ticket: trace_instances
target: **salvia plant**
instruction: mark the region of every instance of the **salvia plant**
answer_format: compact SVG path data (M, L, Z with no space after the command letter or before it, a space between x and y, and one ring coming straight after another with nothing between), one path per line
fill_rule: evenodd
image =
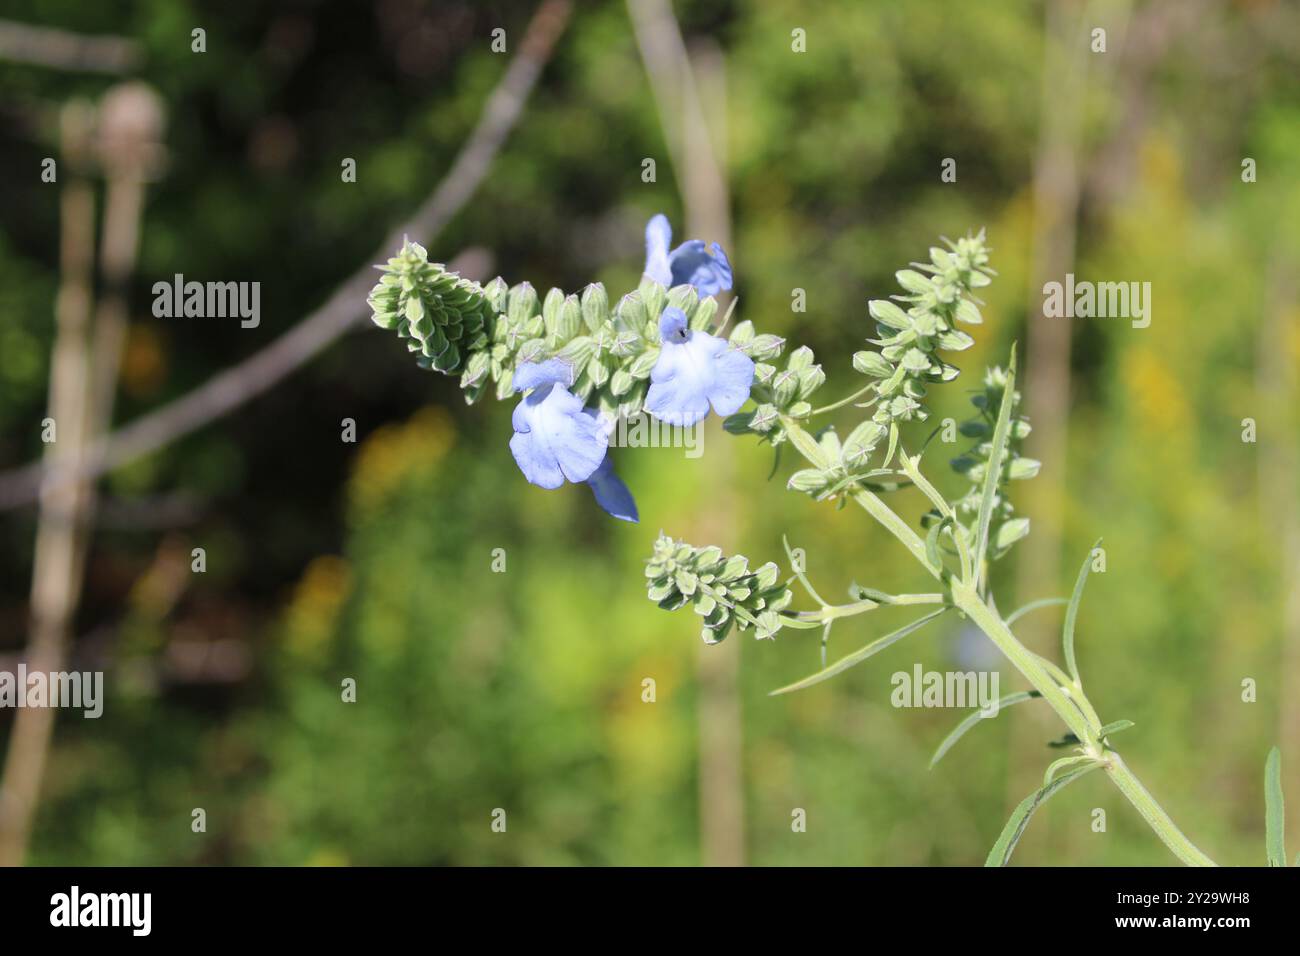
M800 691L853 667L942 617L959 614L982 630L1031 687L1002 697L996 710L1032 701L1049 706L1064 725L1064 754L1046 766L1041 784L1016 807L987 857L988 865L1006 865L1035 810L1060 790L1095 770L1107 775L1177 858L1188 865L1215 865L1187 838L1119 755L1112 740L1133 723L1102 720L1085 691L1075 652L1075 625L1093 555L1086 556L1069 598L1042 598L1003 616L990 591L990 566L1030 532L1029 518L1017 514L1008 495L1015 482L1035 477L1040 464L1019 452L1031 424L1020 412L1014 348L1005 367L990 367L970 399L974 412L958 429L970 445L948 463L963 490L954 500L941 493L921 469L928 437L907 432L927 421L927 390L958 378L954 357L974 344L969 330L983 321L978 291L994 278L984 232L930 249L928 260L897 272L898 293L867 303L875 334L851 362L865 382L843 399L815 405L827 377L812 351L738 321L726 336L716 296L732 288L732 266L720 246L693 239L674 248L668 219L658 214L646 226L646 262L640 285L613 302L600 283L571 294L552 288L543 297L527 282L509 286L501 277L481 286L429 261L426 249L409 240L385 265L369 299L375 324L397 332L420 366L458 377L466 402L519 395L512 417L511 451L525 479L547 490L584 482L607 513L628 522L639 519L632 493L614 471L608 439L620 421L645 413L668 425L691 426L716 412L728 432L793 450L804 461L788 478L787 488L817 500L856 505L884 528L934 581L932 592L895 594L854 584L844 605L822 599L787 546L791 575L771 561L754 568L745 556L658 535L644 572L648 597L666 611L692 608L706 643L717 644L735 630L772 640L785 628L822 630L822 669L773 693ZM916 606L919 616L833 663L824 657L832 624L888 605ZM1028 649L1011 630L1023 614L1064 605L1061 664ZM1275 747L1265 763L1266 858L1269 865L1286 865L1279 755ZM930 505L915 529L886 500L904 487L918 490ZM932 766L983 718L975 710L936 747ZM851 407L861 418L841 431L826 417ZM795 584L807 593L814 607L793 609Z

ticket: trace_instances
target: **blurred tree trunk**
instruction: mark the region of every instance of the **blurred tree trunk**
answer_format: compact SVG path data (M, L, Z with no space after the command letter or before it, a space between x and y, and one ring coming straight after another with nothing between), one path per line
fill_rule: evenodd
M742 711L739 682L742 642L738 634L719 646L699 645L700 704L699 708L701 832L704 864L719 866L740 866L746 863ZM688 130L688 164L692 171L686 208L689 235L719 242L723 248L734 252L720 140L725 134L725 79L723 58L718 48L701 44L692 49L691 58L702 101L710 108L707 127ZM710 449L708 481L716 490L730 487L734 474L733 439L722 430L720 417L711 415L705 425L705 441ZM703 540L725 542L733 539L736 526L731 494L709 494L710 508L701 521ZM712 161L701 155L710 148L711 136L716 137ZM725 294L718 297L724 314L730 297Z
M689 54L668 0L628 0L628 9L648 75L685 210L686 236L717 242L731 251L730 218L723 157L726 123L723 58L717 48L699 45ZM698 696L700 829L702 862L709 866L742 866L745 862L743 743L739 683L740 640L734 633L731 639L715 646L701 645L697 659ZM706 421L703 442L709 449L708 481L712 487L725 488L730 484L733 465L730 443L715 415ZM695 524L703 540L725 542L733 537L735 520L726 495L712 495L710 507ZM717 296L724 314L729 296Z
M1296 361L1297 317L1294 251L1286 248L1281 238L1268 272L1266 309L1257 345L1257 389L1264 414L1257 426L1264 432L1259 443L1259 507L1263 525L1261 541L1275 541L1281 604L1277 743L1283 754L1284 793L1300 792L1300 517L1295 506L1300 480L1300 454L1296 451L1299 426Z
M134 81L111 88L97 113L88 104L74 103L65 108L62 127L65 185L61 207L61 287L56 308L56 334L49 395L49 417L55 421L55 441L47 445L46 456L55 469L79 467L88 447L109 428L127 320L126 286L135 266L146 179L159 168L163 110L160 98L146 85ZM31 601L32 624L27 653L28 670L49 673L67 668L70 632L80 599L96 501L94 478L80 477L72 481L47 481L40 500ZM55 709L51 706L17 710L0 785L0 865L20 865L25 857L53 729ZM88 170L95 160L103 165L107 181L100 264L104 287L91 324L94 251L94 196Z
M1032 519L1032 534L1021 543L1017 561L1017 604L1060 592L1061 548L1070 390L1071 323L1069 319L1044 317L1042 286L1049 281L1062 281L1075 262L1080 190L1079 154L1084 94L1088 69L1090 6L1076 13L1077 5L1054 0L1046 5L1039 136L1033 182L1033 229L1026 326L1026 351L1023 405L1034 428L1026 441L1026 454L1043 462L1043 476L1024 490L1019 508ZM1007 807L1013 807L1041 780L1043 753L1033 747L1055 731L1047 714L1031 713L1013 723L1009 743ZM1046 637L1052 617L1028 615L1016 628L1024 643L1051 656ZM1039 839L1027 833L1030 844Z
M55 309L56 326L48 401L48 417L53 420L54 440L46 444L45 457L54 470L77 465L88 442L89 392L91 369L88 333L91 312L94 245L94 194L88 175L94 119L93 107L78 100L65 106L61 118L61 173L65 177L60 202L60 284ZM31 627L26 659L30 671L50 672L65 669L69 629L78 601L84 561L81 527L86 508L86 487L80 482L47 482L40 496L31 597ZM15 866L23 863L56 712L50 706L16 709L0 789L0 865Z

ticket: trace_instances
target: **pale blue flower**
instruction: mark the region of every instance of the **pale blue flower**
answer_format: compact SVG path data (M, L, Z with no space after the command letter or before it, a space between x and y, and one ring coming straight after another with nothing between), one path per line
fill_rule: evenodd
M701 296L714 295L732 288L732 270L726 254L716 241L708 246L701 240L689 240L671 252L672 228L664 214L656 214L648 223L646 229L646 257L645 274L667 288L688 284L693 286Z
M525 363L516 369L513 379L514 391L531 390L513 411L512 422L515 433L510 442L511 453L528 481L546 489L558 488L567 480L573 482L587 481L597 470L606 456L608 435L600 423L584 412L582 401L568 391L573 372L572 367L556 358L542 363Z
M679 308L669 307L662 312L659 323L662 341L660 355L651 373L651 384L645 400L645 409L660 420L672 425L690 426L706 418L711 404L714 411L724 416L737 412L748 398L755 374L754 362L747 356L731 347L726 340L688 327L687 316Z
M598 504L609 514L616 518L634 523L639 521L638 511L631 492L614 471L612 457L607 454L604 460L587 482L592 489Z

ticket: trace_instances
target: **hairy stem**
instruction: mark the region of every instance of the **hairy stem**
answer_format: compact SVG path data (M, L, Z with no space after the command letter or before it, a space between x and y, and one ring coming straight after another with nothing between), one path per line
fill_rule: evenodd
M806 611L784 612L796 621L819 622L826 622L867 612L883 607L894 606L941 605L948 603L947 596L941 593L926 593L922 594L891 595L878 599L868 599L844 605L825 605L818 611Z
M930 573L949 585L952 603L980 628L1048 703L1079 741L1087 755L1100 761L1110 778L1172 852L1186 865L1211 866L1218 865L1188 839L1127 766L1118 753L1108 749L1099 737L1100 721L1075 685L1064 689L1053 676L1043 660L1018 640L1000 615L975 588L966 583L953 580L943 568L931 564L923 539L875 493L858 488L850 496L899 540ZM820 449L810 435L791 419L784 419L783 423L791 442L814 466L824 467Z
M1172 852L1185 864L1191 866L1218 866L1215 862L1188 839L1127 766L1117 752L1108 753L1103 767L1114 783L1133 805Z

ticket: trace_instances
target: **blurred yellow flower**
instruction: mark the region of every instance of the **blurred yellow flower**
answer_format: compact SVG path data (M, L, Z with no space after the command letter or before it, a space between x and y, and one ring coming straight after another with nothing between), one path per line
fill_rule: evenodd
M1186 396L1177 377L1157 353L1147 348L1133 348L1125 353L1122 363L1122 377L1132 410L1142 430L1183 437L1192 417Z
M349 496L353 507L365 513L382 502L408 477L438 464L455 441L454 423L446 410L436 406L428 406L418 411L406 423L385 425L376 430L359 448L349 484Z
M120 373L122 387L132 398L146 398L156 392L166 379L167 373L166 353L157 331L150 326L136 323L130 327L122 355Z
M320 555L310 562L297 585L287 612L287 630L290 647L296 652L307 654L317 651L327 642L333 630L337 613L349 594L352 574L350 564L338 555Z

